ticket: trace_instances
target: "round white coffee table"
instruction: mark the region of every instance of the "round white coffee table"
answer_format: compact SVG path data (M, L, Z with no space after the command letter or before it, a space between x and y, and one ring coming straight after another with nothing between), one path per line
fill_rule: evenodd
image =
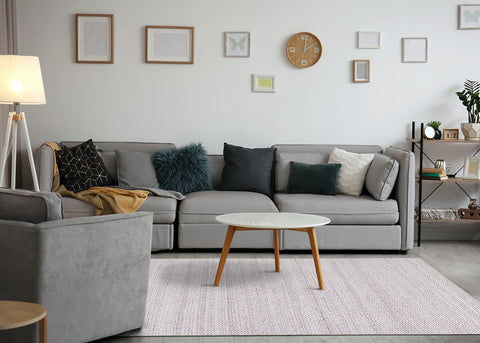
M330 223L330 219L325 217L314 215L282 212L280 213L233 213L217 216L215 219L219 222L228 225L228 228L215 280L214 285L218 287L221 277L234 235L236 231L268 230L272 230L274 235L275 271L280 272L279 245L279 230L288 230L299 231L308 233L318 281L320 289L324 289L323 277L321 271L319 254L315 231L315 227L325 225Z

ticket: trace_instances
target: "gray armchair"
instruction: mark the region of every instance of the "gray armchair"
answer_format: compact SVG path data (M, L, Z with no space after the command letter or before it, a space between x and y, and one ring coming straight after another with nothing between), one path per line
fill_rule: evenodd
M149 271L153 217L151 213L136 213L69 219L62 219L61 196L55 193L0 189L0 300L12 300L34 302L44 305L47 309L49 342L56 343L87 342L141 327L144 320ZM0 331L0 342L35 342L38 335L34 326Z

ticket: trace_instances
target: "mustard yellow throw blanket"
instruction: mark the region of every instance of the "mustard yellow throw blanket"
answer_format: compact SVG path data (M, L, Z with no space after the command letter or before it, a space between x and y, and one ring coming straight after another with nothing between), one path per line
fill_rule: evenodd
M60 150L57 144L52 142L48 142L41 144L51 148L54 155L53 164L54 162L54 176L52 188L52 192L56 192L64 196L78 199L91 204L95 207L95 215L104 215L118 213L126 213L135 212L143 203L147 198L149 191L143 190L129 190L106 187L93 187L89 189L75 193L66 189L64 185L61 185L58 167L56 163L55 152L56 150Z

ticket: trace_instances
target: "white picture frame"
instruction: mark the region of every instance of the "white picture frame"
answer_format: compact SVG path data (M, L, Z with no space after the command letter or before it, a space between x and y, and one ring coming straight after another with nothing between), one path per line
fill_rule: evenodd
M145 63L186 64L194 64L194 27L180 26L145 26Z
M458 29L463 30L476 29L480 29L480 4L462 4L458 6Z
M114 16L111 14L76 14L76 63L114 63L114 35L113 31L114 27Z
M426 63L428 60L428 38L424 37L409 37L405 38L402 38L402 63Z
M276 92L276 79L275 75L269 74L252 74L252 92L272 93Z
M468 156L465 159L465 161L463 173L463 178L468 179L480 179L480 157Z
M356 83L365 83L370 82L370 60L353 60L353 82Z
M224 57L235 57L246 58L250 57L250 32L224 32Z
M380 49L381 45L381 32L365 31L358 31L357 34L357 48L362 49Z

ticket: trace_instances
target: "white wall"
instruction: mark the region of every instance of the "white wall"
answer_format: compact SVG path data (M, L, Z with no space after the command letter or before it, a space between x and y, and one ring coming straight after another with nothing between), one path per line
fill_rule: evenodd
M411 121L440 120L446 128L455 128L468 117L453 92L461 88L465 78L479 79L480 30L457 30L457 0L404 0L400 1L312 0L283 1L273 0L161 0L124 1L116 0L17 0L19 31L19 54L40 56L48 105L24 107L28 117L33 146L49 140L111 140L173 142L178 145L201 141L210 153L221 153L223 142L253 147L282 143L355 143L406 146ZM113 65L75 63L74 17L76 13L110 13L115 15L115 61ZM195 63L191 65L144 64L144 25L178 25L195 27ZM292 66L285 56L285 43L292 34L301 31L311 31L321 39L324 51L321 59L315 66L303 70ZM223 58L223 31L251 31L251 58ZM429 37L429 63L401 63L401 37ZM251 93L251 73L268 73L277 75L278 91L273 94ZM378 50L356 49L356 33L360 30L382 31L382 48ZM371 83L357 84L351 82L352 59L371 59L372 67Z

